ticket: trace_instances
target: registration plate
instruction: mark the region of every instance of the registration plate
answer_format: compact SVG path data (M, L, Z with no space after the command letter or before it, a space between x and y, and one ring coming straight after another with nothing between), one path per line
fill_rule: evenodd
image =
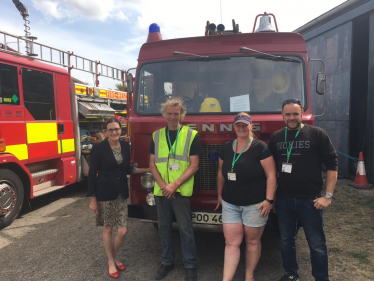
M213 224L222 224L222 214L218 213L214 213L196 212L192 212L192 222L194 223Z

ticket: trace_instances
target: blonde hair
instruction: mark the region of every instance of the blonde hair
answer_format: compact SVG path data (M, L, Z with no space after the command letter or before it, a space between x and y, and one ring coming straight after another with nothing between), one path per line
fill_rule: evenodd
M166 102L161 104L161 108L160 111L163 117L166 118L166 110L167 106L176 107L176 106L180 107L180 120L179 120L181 123L186 114L186 109L183 105L183 101L181 98L177 98L173 97L174 98L168 99L167 98Z
M237 116L244 115L251 117L252 116L245 112L241 112L237 114ZM250 135L252 138L256 138L255 134L251 131L253 130L251 128Z

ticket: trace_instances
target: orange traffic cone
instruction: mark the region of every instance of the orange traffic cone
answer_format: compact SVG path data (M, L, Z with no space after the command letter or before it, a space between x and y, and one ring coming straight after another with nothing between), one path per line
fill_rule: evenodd
M372 185L369 185L368 181L367 180L365 167L364 162L363 153L361 152L360 151L359 158L357 169L356 176L354 184L349 184L349 186L360 189L372 188Z

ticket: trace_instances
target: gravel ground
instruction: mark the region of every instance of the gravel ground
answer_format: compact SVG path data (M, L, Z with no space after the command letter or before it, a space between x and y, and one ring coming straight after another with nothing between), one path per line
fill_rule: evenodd
M27 208L23 209L20 217L9 227L0 231L0 253L2 265L0 280L111 280L107 273L106 257L101 238L101 228L94 226L94 216L88 208L89 198L85 198L86 188L85 184L77 184L54 193L35 199L31 201L31 209ZM153 280L153 276L160 263L160 243L157 231L152 224L143 223L134 219L129 219L129 233L119 253L119 258L127 267L126 271L121 273L119 280ZM199 280L222 280L224 242L223 233L195 232L199 262ZM262 256L255 273L256 281L267 280L278 280L283 273L279 247L279 236L275 230L267 229L263 237L263 245ZM180 245L179 232L174 231L174 240L176 255L176 268L163 280L184 280L184 271ZM298 249L298 258L300 265L300 274L303 280L312 280L309 256L305 242ZM244 280L245 272L243 254L234 280ZM242 246L242 254L245 252ZM344 280L354 280L349 278Z

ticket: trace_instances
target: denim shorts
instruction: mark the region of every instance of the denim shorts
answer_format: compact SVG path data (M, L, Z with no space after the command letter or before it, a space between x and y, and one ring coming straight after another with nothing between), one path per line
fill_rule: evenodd
M253 205L243 206L233 205L222 200L222 222L230 224L231 223L241 223L249 227L260 227L266 224L268 219L268 215L264 217L260 217L262 209L257 210L258 207L262 202Z

